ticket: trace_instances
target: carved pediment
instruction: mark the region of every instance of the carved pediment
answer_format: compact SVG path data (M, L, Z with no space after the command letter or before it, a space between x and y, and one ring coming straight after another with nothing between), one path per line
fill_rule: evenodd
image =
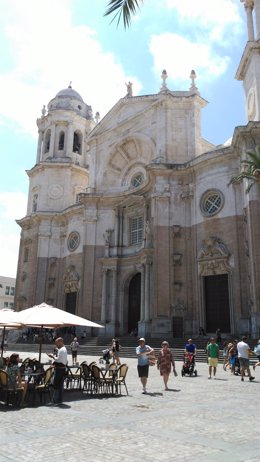
M215 236L211 236L203 241L203 245L198 254L198 260L199 272L200 276L204 276L224 274L231 272L231 268L229 262L229 252L222 240Z
M80 277L78 273L75 269L75 267L74 265L70 265L66 270L66 271L63 278L64 283L64 287L65 293L74 292L78 292L79 290L79 285Z

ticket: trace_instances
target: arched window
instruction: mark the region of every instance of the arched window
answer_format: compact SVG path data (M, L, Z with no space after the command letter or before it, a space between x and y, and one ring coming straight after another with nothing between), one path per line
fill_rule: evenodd
M49 152L50 147L51 131L52 130L48 129L45 135L45 147L44 151L45 153Z
M64 148L65 135L63 131L61 131L59 135L59 143L58 148L59 150L63 150Z
M73 152L80 154L81 154L82 140L82 136L80 132L78 131L76 132L74 132L73 143Z

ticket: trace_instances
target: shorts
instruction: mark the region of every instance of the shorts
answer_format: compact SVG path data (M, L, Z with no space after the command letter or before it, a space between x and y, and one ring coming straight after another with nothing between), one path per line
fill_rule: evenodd
M249 359L247 358L240 357L238 358L239 360L240 367L245 368L249 368Z
M75 351L72 350L71 355L72 353L72 358L76 358L77 356L77 350Z
M148 378L149 372L149 365L141 365L143 366L138 365L137 367L138 373L139 378L145 377Z
M213 367L217 367L218 363L218 358L213 358L209 357L208 360L208 362L209 366Z
M235 357L230 357L229 360L229 362L231 366L235 366L236 362L236 357L234 356Z

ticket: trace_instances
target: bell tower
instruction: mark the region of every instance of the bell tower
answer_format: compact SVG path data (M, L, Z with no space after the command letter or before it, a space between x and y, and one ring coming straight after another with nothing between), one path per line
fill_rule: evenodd
M77 202L78 194L85 191L88 185L89 171L89 159L87 141L88 135L95 125L92 115L92 108L85 103L79 93L70 86L62 90L48 103L47 108L43 105L41 117L37 119L38 133L38 142L36 164L31 170L27 171L30 181L27 215L40 211L51 212L59 212Z
M248 40L245 48L238 68L236 74L236 79L243 81L243 85L245 94L246 115L248 121L260 121L260 0L241 0L244 4L247 20Z

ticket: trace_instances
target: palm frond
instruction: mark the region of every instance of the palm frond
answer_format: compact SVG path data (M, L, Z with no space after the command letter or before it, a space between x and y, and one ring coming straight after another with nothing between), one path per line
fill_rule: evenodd
M249 159L245 159L241 161L241 165L242 164L247 167L235 176L233 177L232 177L228 184L228 186L231 184L236 184L242 182L244 178L250 181L251 181L248 186L246 190L247 194L251 189L254 184L259 183L260 161L260 146L256 146L254 151L247 151L247 156L248 154Z
M143 0L110 0L107 6L107 10L105 11L104 16L107 16L111 14L115 13L113 17L111 22L113 22L117 17L117 26L118 26L120 22L122 17L123 17L124 28L128 28L130 25L132 16L136 13L137 9L140 8L140 4L143 3Z

